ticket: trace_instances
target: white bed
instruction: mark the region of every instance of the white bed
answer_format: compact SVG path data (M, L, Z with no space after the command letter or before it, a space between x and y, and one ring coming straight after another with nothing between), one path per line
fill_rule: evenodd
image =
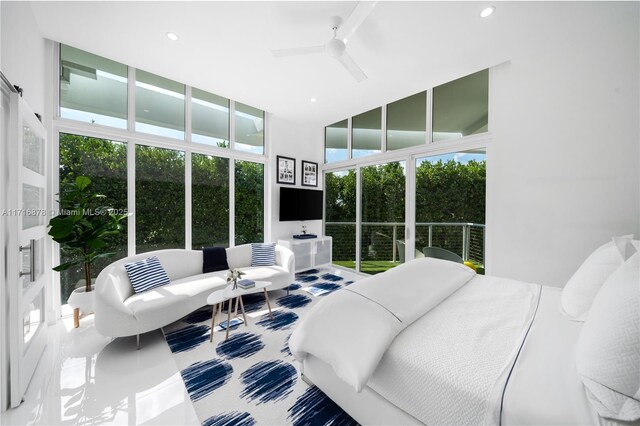
M440 272L425 275L424 267L433 272L433 259L419 259L402 270L385 276L398 291L386 295L385 306L379 307L382 295L370 285L338 292L316 305L291 337L290 346L301 367L304 379L317 386L361 424L451 424L578 425L603 423L589 402L575 366L575 346L583 323L574 321L562 314L560 307L561 289L516 281L470 274L461 266L449 262L435 261ZM419 296L414 285L406 283L411 279L439 293L432 301L417 301L421 313L402 306ZM375 323L374 334L360 331L364 322ZM442 277L452 273L460 278L441 284ZM378 322L386 310L390 312L388 324ZM442 294L441 287L449 289Z

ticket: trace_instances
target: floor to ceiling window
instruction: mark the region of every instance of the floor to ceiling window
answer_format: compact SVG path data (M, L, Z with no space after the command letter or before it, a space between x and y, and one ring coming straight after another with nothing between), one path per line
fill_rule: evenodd
M246 161L235 161L235 215L234 221L235 231L235 242L237 245L264 240L264 164Z
M332 260L334 264L354 269L356 268L356 169L347 170L325 173L325 235L332 236Z
M59 185L61 189L77 177L86 175L91 181L89 188L94 194L101 194L106 197L99 202L103 206L108 206L123 211L127 209L127 144L120 142L97 138L61 133L59 140ZM109 258L96 260L92 268L95 277L108 264L127 255L127 238L126 221L122 222L124 228L123 232L111 238L111 245L107 249L115 254ZM66 270L60 273L61 295L61 300L66 301L69 295L84 278L84 272L81 265ZM64 263L70 260L65 251L61 249L60 256L60 263Z
M486 158L483 151L461 152L416 158L416 174L415 215L416 219L415 236L415 249L418 254L428 253L430 247L440 248L456 254L464 261L470 261L480 268L484 268L484 243L486 192Z
M185 165L184 152L141 145L136 145L136 168L135 193L136 252L139 253L156 250L172 248L185 248Z
M264 240L265 200L265 134L265 111L211 93L68 46L60 45L59 113L53 120L54 129L59 135L59 177L60 185L77 175L89 176L94 192L105 194L110 206L129 211L131 215L122 223L125 228L116 238L113 257L98 261L93 268L94 279L102 268L117 259L133 254L168 248L199 249L206 246L230 246ZM83 277L81 271L71 269L60 274L61 302L66 303L67 297ZM66 254L61 251L61 262Z
M218 246L229 247L229 159L193 153L191 157L192 165L191 171L192 225L192 249L199 249L203 247Z
M380 273L412 259L428 256L446 256L483 272L485 260L486 148L490 138L488 108L489 70L485 69L356 115L325 127L325 234L333 236L333 263L371 274Z

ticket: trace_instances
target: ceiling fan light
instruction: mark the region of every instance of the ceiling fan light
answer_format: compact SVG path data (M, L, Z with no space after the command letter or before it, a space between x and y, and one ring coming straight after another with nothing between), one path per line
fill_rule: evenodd
M338 58L344 54L346 47L343 41L338 39L334 38L327 43L326 48L328 55L334 58Z

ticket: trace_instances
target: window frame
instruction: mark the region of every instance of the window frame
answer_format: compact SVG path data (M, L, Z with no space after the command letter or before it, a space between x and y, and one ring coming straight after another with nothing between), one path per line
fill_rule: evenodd
M191 221L192 205L191 155L194 153L225 158L229 160L229 247L235 246L235 228L233 224L235 213L235 161L245 161L264 164L263 199L264 203L263 232L265 241L271 238L270 215L268 214L271 204L268 197L271 174L269 167L270 142L268 129L270 114L263 110L264 129L263 154L257 154L233 149L235 138L235 127L233 118L235 114L235 101L229 98L229 149L200 143L192 142L192 118L191 114L192 86L185 84L185 139L177 139L135 131L135 76L136 68L128 66L127 86L128 90L127 107L127 128L123 129L60 117L60 43L52 43L52 49L54 53L51 68L53 88L51 99L52 118L49 123L51 138L51 156L48 161L51 165L49 179L49 198L46 202L50 209L55 209L57 196L59 192L59 155L60 149L59 140L61 132L127 143L127 211L134 213L127 218L127 256L136 255L135 186L136 173L135 160L135 150L137 145L176 150L184 152L185 170L185 249L192 250L192 225ZM48 308L52 314L49 318L59 318L62 314L62 306L67 302L61 300L59 274L53 274L51 290L47 296L49 300ZM48 256L58 265L60 257L60 249L57 243L50 241Z

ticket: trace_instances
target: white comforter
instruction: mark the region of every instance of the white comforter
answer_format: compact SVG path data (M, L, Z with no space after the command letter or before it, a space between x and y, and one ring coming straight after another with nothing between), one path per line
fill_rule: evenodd
M464 265L431 258L415 260L379 275L355 283L325 298L312 309L290 337L289 346L295 358L302 361L308 352L332 366L337 376L352 386L359 392L367 383L390 344L401 331L435 307L474 277L476 273Z

